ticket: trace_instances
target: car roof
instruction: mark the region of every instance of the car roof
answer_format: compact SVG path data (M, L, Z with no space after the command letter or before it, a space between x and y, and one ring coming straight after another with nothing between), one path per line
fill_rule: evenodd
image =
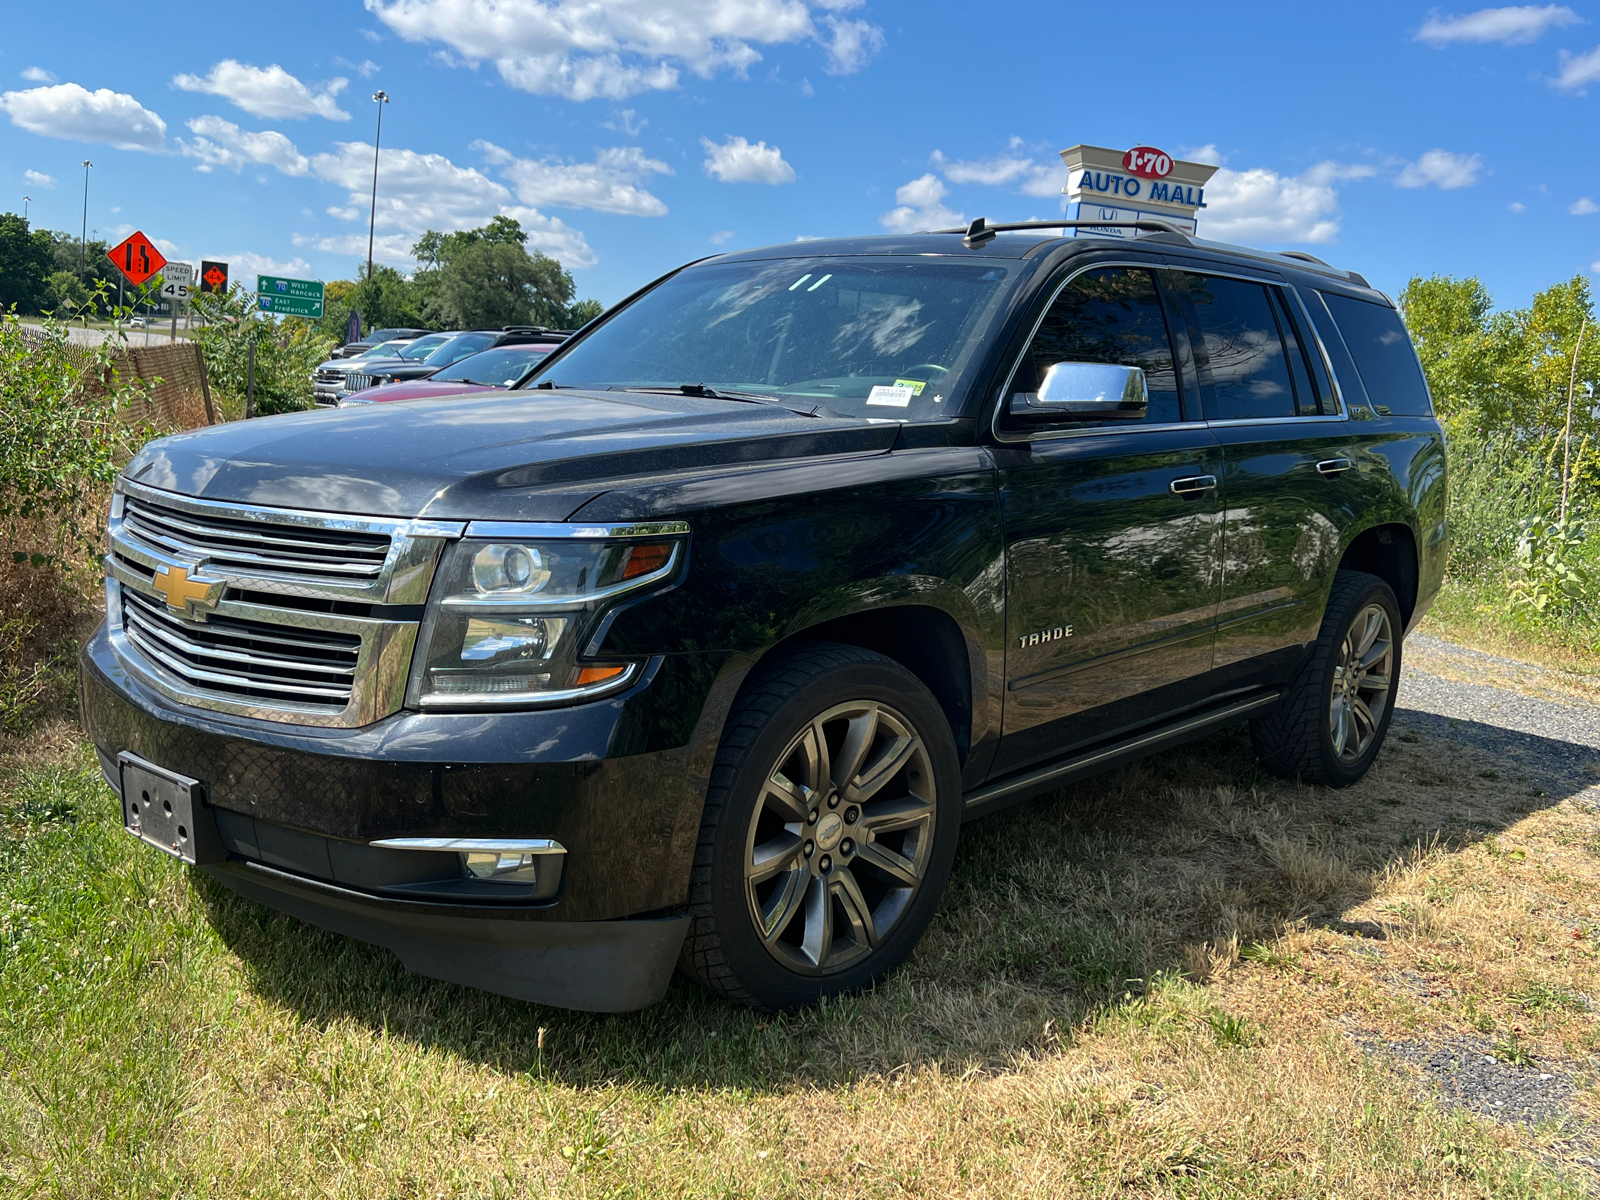
M792 258L899 255L1026 259L1064 249L1104 249L1109 245L1135 243L1153 249L1163 246L1199 250L1211 255L1240 258L1282 269L1323 276L1367 290L1372 286L1358 273L1337 268L1301 251L1276 252L1198 238L1174 231L1147 233L1128 239L1103 236L1065 237L1053 231L1062 227L1041 221L1038 229L1003 230L971 246L962 233L948 231L811 240L760 247L706 259L701 262L732 262Z

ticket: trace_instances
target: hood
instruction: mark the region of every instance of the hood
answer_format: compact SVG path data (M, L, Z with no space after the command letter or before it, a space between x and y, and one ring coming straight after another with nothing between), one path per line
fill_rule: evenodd
M773 406L682 396L573 391L491 391L486 393L297 413L214 426L150 442L129 464L123 475L152 487L218 500L349 514L453 520L563 520L603 491L644 477L719 470L782 459L885 453L897 437L899 423L801 415Z
M369 401L374 403L504 391L491 385L460 382L436 382L424 379L380 385L350 393L345 400Z

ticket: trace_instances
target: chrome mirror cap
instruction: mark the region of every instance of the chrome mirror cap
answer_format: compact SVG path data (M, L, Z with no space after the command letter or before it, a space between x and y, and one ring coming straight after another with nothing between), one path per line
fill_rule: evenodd
M1010 405L1010 415L1029 421L1094 420L1140 420L1148 411L1148 390L1144 371L1139 367L1110 364L1075 362L1057 362L1047 369L1036 393L1013 393Z

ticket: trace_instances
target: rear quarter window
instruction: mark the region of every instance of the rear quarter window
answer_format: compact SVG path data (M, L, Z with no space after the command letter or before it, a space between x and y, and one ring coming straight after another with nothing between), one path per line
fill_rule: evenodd
M1433 412L1426 383L1408 334L1397 311L1387 306L1329 293L1321 294L1337 323L1363 382L1371 404L1379 415L1428 416Z

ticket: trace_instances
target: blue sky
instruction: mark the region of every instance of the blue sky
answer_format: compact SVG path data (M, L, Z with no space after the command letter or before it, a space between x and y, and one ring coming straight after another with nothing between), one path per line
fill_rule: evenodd
M229 259L237 279L263 269L321 279L348 278L365 255L376 88L393 97L384 114L376 257L408 270L407 249L424 229L475 227L499 211L518 216L535 244L573 268L580 294L610 303L675 264L723 249L966 220L1046 218L1060 211L1061 149L1080 142L1120 148L1143 144L1222 164L1199 219L1201 236L1306 251L1360 271L1392 293L1417 273L1479 274L1503 307L1574 273L1600 274L1600 3L1445 9L1409 3L1100 5L857 0L283 0L270 4L131 8L128 4L8 4L0 50L0 211L27 208L38 226L78 229L86 158L91 159L88 224L113 240L137 226L173 257Z

